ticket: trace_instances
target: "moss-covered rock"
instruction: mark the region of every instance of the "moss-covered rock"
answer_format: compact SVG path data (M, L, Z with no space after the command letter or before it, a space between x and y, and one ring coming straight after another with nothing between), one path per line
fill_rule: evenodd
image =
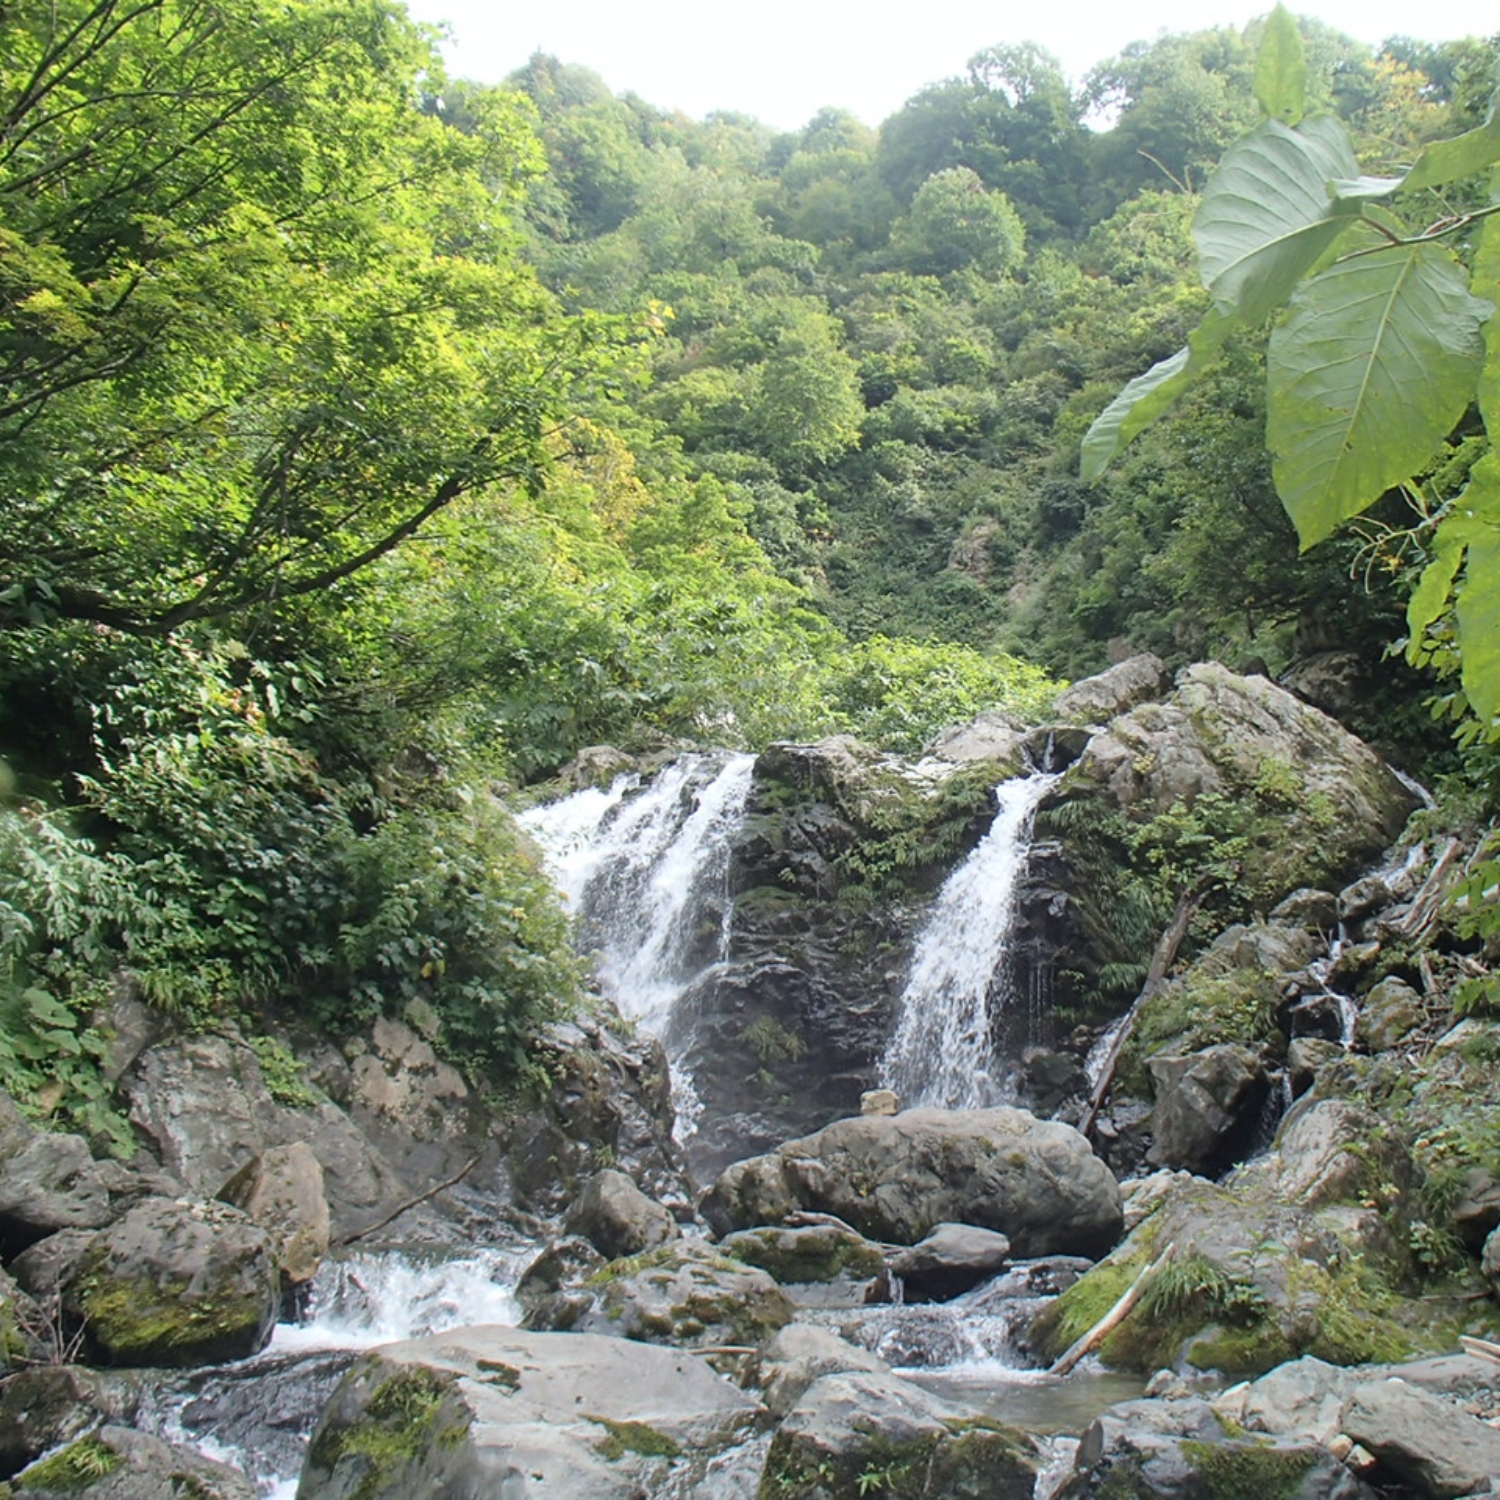
M70 1269L61 1294L64 1316L83 1328L89 1346L100 1361L116 1365L180 1366L218 1362L257 1353L268 1341L279 1303L278 1273L269 1236L240 1211L224 1204L148 1198L100 1233Z
M526 1316L526 1327L540 1330L569 1330L679 1346L758 1346L795 1317L793 1303L768 1274L698 1243L680 1241L634 1257L609 1262L581 1283L569 1286L537 1304Z
M257 1488L241 1473L184 1448L124 1427L106 1425L57 1449L18 1474L10 1492L14 1500L256 1500Z
M760 1226L728 1235L718 1246L724 1254L764 1271L780 1284L829 1283L839 1279L865 1281L885 1276L885 1259L880 1247L847 1228L834 1225L813 1225L798 1227Z
M878 1493L893 1500L919 1500L939 1494L949 1500L1031 1500L1036 1478L1036 1452L1026 1436L991 1419L976 1419L896 1376L871 1373L827 1375L808 1387L772 1439L757 1493L759 1500L849 1500Z

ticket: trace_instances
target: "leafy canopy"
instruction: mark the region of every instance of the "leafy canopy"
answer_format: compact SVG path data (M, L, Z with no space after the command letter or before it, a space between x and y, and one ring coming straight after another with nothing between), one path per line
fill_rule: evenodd
M1231 333L1277 315L1267 354L1268 430L1276 488L1305 549L1422 472L1472 403L1476 403L1492 444L1500 434L1500 233L1497 201L1413 229L1383 204L1397 195L1415 211L1438 199L1416 196L1489 172L1500 162L1500 92L1483 125L1427 147L1401 177L1362 177L1344 126L1330 116L1305 117L1307 72L1296 22L1279 5L1267 26L1255 79L1257 97L1269 118L1230 147L1205 190L1193 229L1210 308L1185 347L1130 383L1094 422L1083 444L1082 477L1096 480L1123 445L1166 410L1199 377ZM1492 451L1473 468L1468 485L1438 516L1431 560L1408 608L1411 656L1422 657L1424 635L1443 613L1456 586L1456 626L1464 692L1482 723L1500 716L1500 459Z

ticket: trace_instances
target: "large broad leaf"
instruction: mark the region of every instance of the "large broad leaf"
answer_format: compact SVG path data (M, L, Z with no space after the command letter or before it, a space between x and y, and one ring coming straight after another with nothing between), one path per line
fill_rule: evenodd
M1118 452L1139 432L1163 415L1202 373L1239 321L1236 316L1214 307L1190 337L1189 344L1129 383L1092 424L1081 445L1080 478L1087 483L1097 480Z
M1470 295L1462 269L1447 250L1428 243L1350 259L1311 279L1298 291L1288 318L1273 331L1268 356L1268 434L1277 489L1305 548L1329 535L1342 520L1360 512L1388 489L1407 480L1428 461L1470 401L1483 357L1481 327L1490 305Z
M1257 98L1268 116L1290 126L1296 126L1305 113L1306 99L1307 65L1301 37L1296 22L1283 5L1278 4L1268 20L1257 57L1254 89Z
M1358 200L1338 202L1329 194L1332 181L1351 182L1358 177L1358 166L1342 124L1321 116L1293 131L1275 120L1266 121L1228 150L1206 189L1193 226L1202 277L1218 305L1236 308L1247 323L1258 323L1281 305L1302 278L1332 246L1358 209Z
M1485 327L1486 356L1478 385L1478 402L1492 446L1500 446L1500 317L1492 314ZM1475 250L1470 285L1473 293L1500 309L1500 216L1484 220ZM1494 174L1494 186L1500 190L1500 171Z
M1458 594L1456 610L1464 692L1472 709L1482 722L1491 723L1500 713L1500 527L1491 524L1482 535L1469 543L1464 581Z
M1500 90L1491 99L1486 122L1458 137L1431 144L1420 154L1404 181L1408 189L1435 187L1475 175L1500 159Z

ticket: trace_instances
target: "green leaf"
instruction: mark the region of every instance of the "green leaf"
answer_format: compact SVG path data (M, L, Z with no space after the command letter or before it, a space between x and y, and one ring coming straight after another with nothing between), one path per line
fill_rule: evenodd
M1214 307L1190 336L1189 344L1129 383L1092 424L1081 445L1080 478L1087 484L1098 479L1119 451L1141 431L1164 414L1201 375L1239 321L1236 314Z
M1307 65L1301 37L1296 22L1284 6L1278 4L1268 19L1257 57L1254 85L1255 95L1268 116L1290 126L1298 125L1305 112L1306 99Z
M1477 389L1478 404L1492 445L1500 445L1500 318L1492 314L1484 329L1486 354ZM1475 249L1470 282L1471 292L1500 308L1500 216L1487 218L1482 224ZM1492 187L1500 192L1500 172L1492 174Z
M1360 176L1353 179L1336 179L1328 184L1329 194L1337 205L1350 204L1357 206L1365 201L1386 197L1403 185L1404 179L1399 177L1383 178Z
M1206 189L1193 226L1203 281L1218 304L1236 307L1247 323L1259 323L1289 297L1298 282L1332 246L1348 223L1352 208L1341 208L1330 196L1329 183L1357 178L1358 166L1342 124L1321 116L1293 131L1275 120L1268 120L1230 147Z
M1426 243L1348 260L1311 279L1296 293L1289 317L1273 331L1268 354L1268 435L1276 487L1305 548L1329 535L1340 521L1363 510L1388 489L1407 480L1422 467L1459 418L1470 399L1484 354L1480 330L1490 306L1469 294L1462 269L1446 249Z
M1440 526L1435 537L1434 556L1424 569L1408 602L1407 611L1408 638L1406 651L1407 659L1414 664L1420 659L1425 632L1437 619L1446 607L1453 583L1463 559L1468 540L1459 528Z
M1457 137L1433 143L1422 151L1405 180L1407 189L1438 187L1477 174L1500 159L1500 89L1491 100L1486 120L1483 124Z
M1462 684L1470 706L1482 722L1491 724L1500 713L1500 527L1487 526L1483 535L1470 543L1464 580L1458 595L1456 609L1462 665Z

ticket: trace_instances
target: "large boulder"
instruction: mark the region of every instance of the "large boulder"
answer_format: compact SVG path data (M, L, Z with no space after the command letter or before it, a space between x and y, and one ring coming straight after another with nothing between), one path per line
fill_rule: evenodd
M870 1493L872 1484L892 1500L912 1500L939 1495L948 1500L1032 1500L1038 1466L1035 1450L1028 1437L991 1419L979 1418L896 1376L871 1372L826 1375L813 1383L790 1410L772 1441L761 1480L760 1495L816 1496L821 1500L852 1500Z
M886 1263L883 1249L843 1225L819 1223L789 1227L762 1226L729 1234L720 1242L719 1249L728 1256L762 1269L781 1285L829 1284L839 1282L854 1284L878 1282L884 1296Z
M278 1276L270 1236L240 1211L220 1203L151 1199L137 1205L107 1229L97 1232L92 1245L72 1264L62 1289L63 1316L83 1328L90 1347L100 1362L131 1366L182 1366L213 1363L255 1354L268 1342L279 1304Z
M681 1240L640 1256L611 1262L587 1278L537 1302L527 1314L526 1326L536 1330L575 1331L684 1347L707 1346L756 1347L794 1318L796 1308L767 1273L727 1257L702 1244Z
M7 1261L40 1239L65 1228L101 1228L113 1215L107 1178L82 1136L41 1131L30 1124L7 1096L0 1094L0 1258Z
M1215 1176L1244 1157L1257 1129L1271 1088L1268 1070L1258 1050L1239 1044L1225 1043L1184 1055L1157 1055L1147 1061L1157 1102L1151 1118L1153 1142L1147 1157L1151 1165Z
M86 1435L104 1420L130 1426L140 1395L123 1375L90 1370L78 1365L46 1363L19 1370L0 1384L0 1480L8 1478L40 1457Z
M794 1211L809 1210L834 1214L868 1237L912 1246L942 1222L960 1222L1006 1234L1017 1256L1026 1258L1056 1253L1099 1255L1115 1242L1123 1223L1119 1185L1076 1130L1008 1107L971 1111L911 1110L891 1117L863 1116L839 1120L813 1135L786 1143L773 1153L735 1164L722 1173L704 1203L704 1213L723 1228L775 1223Z
M759 1364L759 1380L767 1407L778 1417L785 1416L814 1382L828 1374L860 1372L888 1375L892 1373L889 1364L877 1354L842 1338L828 1328L801 1322L794 1322L779 1330L762 1349Z
M1344 1404L1341 1417L1341 1430L1375 1456L1389 1477L1412 1487L1423 1500L1452 1500L1478 1491L1500 1475L1500 1432L1445 1400L1410 1385L1398 1378L1358 1384Z
M363 1357L346 1376L321 1416L298 1489L299 1500L410 1500L463 1500L544 1495L550 1500L635 1500L644 1495L689 1494L719 1452L747 1438L760 1412L756 1403L700 1360L650 1345L580 1333L536 1333L488 1325L385 1346Z
M1062 723L1105 724L1143 703L1158 701L1169 692L1172 682L1171 673L1161 659L1150 653L1143 653L1126 658L1102 672L1074 683L1059 695L1053 707L1053 715Z

